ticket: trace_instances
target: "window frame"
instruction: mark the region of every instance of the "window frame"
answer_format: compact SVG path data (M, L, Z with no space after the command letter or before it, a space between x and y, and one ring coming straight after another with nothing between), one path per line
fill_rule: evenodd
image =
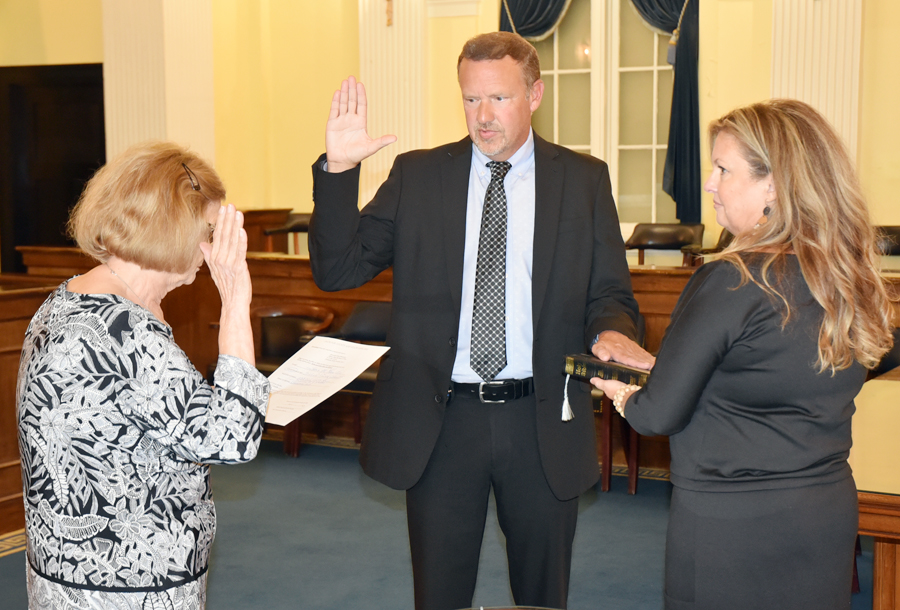
M661 72L670 72L674 69L667 63L660 63L659 44L668 44L668 35L655 31L647 26L653 35L652 65L621 67L620 41L621 10L634 10L632 6L623 6L628 0L589 0L591 28L590 38L591 50L590 68L581 69L559 69L559 30L554 31L552 35L553 63L548 67L542 63L542 80L552 82L553 96L552 120L553 134L541 134L555 143L559 143L559 122L560 108L559 75L590 73L590 142L566 147L588 153L608 162L613 195L618 209L620 200L619 181L620 152L632 150L651 150L651 173L649 177L650 217L641 222L657 222L659 215L659 185L663 178L659 152L667 150L667 141L659 142L659 89ZM650 144L620 145L620 85L622 74L629 72L652 72L652 135ZM635 223L622 223L630 226Z

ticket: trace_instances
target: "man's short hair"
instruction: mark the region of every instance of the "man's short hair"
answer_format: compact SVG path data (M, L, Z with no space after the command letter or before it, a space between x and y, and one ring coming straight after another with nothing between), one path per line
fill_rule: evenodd
M464 59L474 61L501 60L508 55L519 64L527 88L529 92L534 84L541 77L539 58L536 50L531 44L519 35L508 32L494 32L479 35L468 40L464 45L458 60L457 70Z

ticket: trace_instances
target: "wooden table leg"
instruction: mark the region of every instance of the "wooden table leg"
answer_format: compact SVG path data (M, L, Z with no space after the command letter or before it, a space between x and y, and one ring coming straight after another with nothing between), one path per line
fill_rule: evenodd
M283 435L283 449L284 453L292 457L298 457L301 445L301 418L297 418L284 427Z
M611 484L612 458L612 416L613 406L611 400L607 397L603 395L601 406L601 491L605 492L609 491Z
M628 493L632 495L636 495L639 468L638 464L639 460L639 435L627 422L625 418L619 417L621 424L620 428L623 447L625 453L628 472Z
M900 553L898 553L898 542L890 539L876 537L874 541L873 586L873 610L900 610Z

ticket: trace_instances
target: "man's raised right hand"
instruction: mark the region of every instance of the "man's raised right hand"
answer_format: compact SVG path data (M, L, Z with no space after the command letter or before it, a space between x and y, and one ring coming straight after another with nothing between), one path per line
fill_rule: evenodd
M369 137L367 131L367 101L364 85L356 81L355 77L351 76L342 82L340 90L336 91L333 96L328 120L326 126L326 146L327 172L340 172L353 168L364 159L372 155L382 148L396 141L397 137L393 135L386 135L374 140Z

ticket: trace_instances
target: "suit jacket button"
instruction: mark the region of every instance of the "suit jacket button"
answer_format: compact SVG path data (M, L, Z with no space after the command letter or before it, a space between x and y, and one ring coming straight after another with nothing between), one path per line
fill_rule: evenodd
M449 344L450 346L455 348L457 343L456 338L451 337L449 340Z
M442 397L440 394L436 394L434 397L435 402L437 403L441 403L442 401Z

